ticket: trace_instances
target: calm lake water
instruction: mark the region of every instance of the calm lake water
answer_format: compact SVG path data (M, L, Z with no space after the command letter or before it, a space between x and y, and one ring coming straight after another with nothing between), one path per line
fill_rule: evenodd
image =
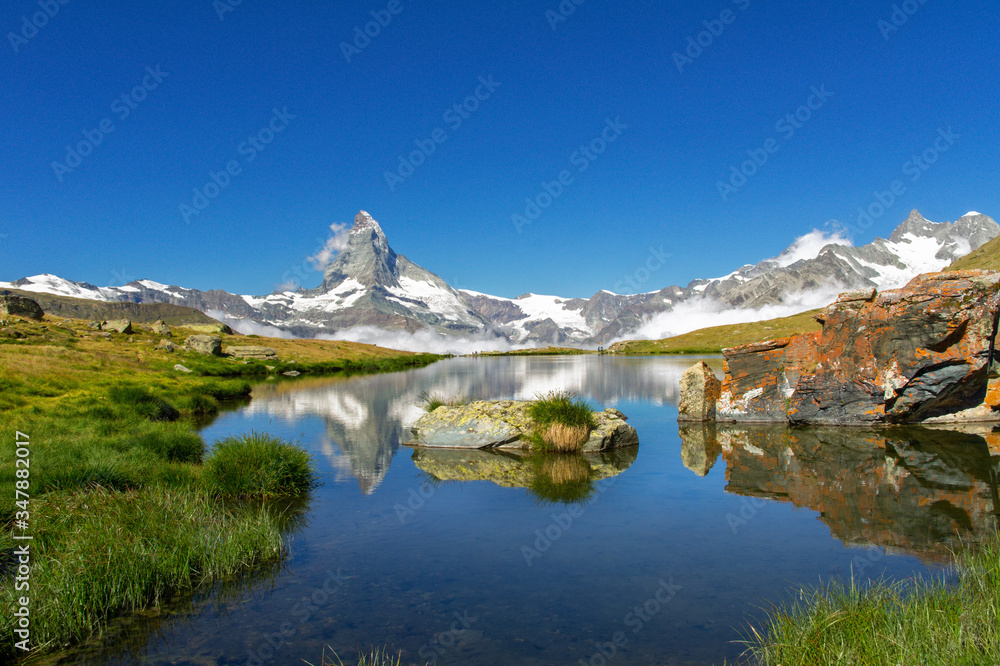
M81 649L68 656L70 662L180 664L318 664L325 645L336 649L345 662L373 644L402 651L405 664L719 664L740 656L746 623L771 604L788 600L791 588L838 578L904 578L919 574L940 575L956 533L972 538L997 521L997 457L990 457L991 434L901 429L886 431L677 427L678 378L695 358L564 357L458 358L409 372L339 379L309 379L260 385L248 406L222 415L202 431L207 442L251 430L266 431L298 442L313 454L325 483L313 492L301 519L287 534L291 553L284 564L190 599L152 617L120 623L117 649ZM574 391L598 408L616 407L639 432L639 448L570 462L479 453L419 452L403 445L420 413L420 392L525 399L556 389ZM562 487L584 490L575 504L556 500Z

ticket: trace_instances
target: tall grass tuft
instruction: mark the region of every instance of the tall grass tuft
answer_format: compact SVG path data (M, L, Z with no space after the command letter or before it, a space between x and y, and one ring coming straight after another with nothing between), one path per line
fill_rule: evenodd
M394 655L389 652L388 648L374 648L373 646L368 654L361 653L358 658L357 666L400 666L401 662L401 653ZM317 666L345 666L345 664L333 649L328 646L325 646L321 655L321 663ZM308 662L304 662L309 666L315 666Z
M787 666L822 664L858 664L895 666L899 664L1000 664L1000 536L994 535L976 548L970 547L957 554L958 583L949 587L942 582L919 579L910 583L875 583L868 587L859 586L856 582L830 584L821 589L800 593L800 599L789 608L775 608L769 614L762 632L751 626L747 654L760 663Z
M537 443L540 439L546 447L562 452L576 452L586 442L592 429L596 425L591 406L586 402L567 392L554 391L537 397L528 409L528 413L537 425L533 439Z
M216 443L214 449L205 462L204 481L210 492L223 497L266 498L301 495L314 486L316 479L316 472L309 454L301 448L269 434L252 432L246 435L230 437Z

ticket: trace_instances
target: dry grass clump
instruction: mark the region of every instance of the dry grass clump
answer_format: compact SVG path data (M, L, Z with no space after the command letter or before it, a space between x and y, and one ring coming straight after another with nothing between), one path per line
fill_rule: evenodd
M560 452L573 452L578 451L590 436L591 428L586 425L567 425L560 423L553 423L540 432L541 438L547 445Z

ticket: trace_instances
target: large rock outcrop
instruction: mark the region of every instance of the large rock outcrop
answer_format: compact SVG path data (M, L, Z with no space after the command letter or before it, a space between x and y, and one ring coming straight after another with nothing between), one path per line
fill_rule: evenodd
M501 400L497 401L475 401L465 405L451 406L442 406L420 417L413 427L414 441L407 443L413 446L435 448L483 449L497 448L506 449L531 448L531 442L521 437L535 432L536 424L527 413L532 401ZM580 452L596 452L623 446L638 445L637 431L625 422L627 417L613 408L601 412L593 412L596 425L585 443L580 448Z
M1000 303L1000 271L957 271L920 275L901 289L877 293L873 288L845 293L817 316L823 331L723 350L726 372L716 410L716 420L734 422L788 422L796 424L859 425L954 420L987 420L1000 418L1000 386L990 387L988 375L993 357Z
M43 319L44 313L38 302L32 299L4 292L6 293L0 294L0 315L10 315L23 317L38 320Z

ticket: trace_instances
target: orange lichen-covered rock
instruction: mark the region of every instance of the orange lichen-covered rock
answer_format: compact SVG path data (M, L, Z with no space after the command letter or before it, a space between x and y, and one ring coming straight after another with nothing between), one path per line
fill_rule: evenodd
M903 288L876 294L874 289L848 292L816 316L824 328L819 332L724 350L726 373L716 411L719 421L788 421L793 423L858 424L917 422L945 418L963 412L987 419L1000 415L1000 390L994 389L987 397L987 385L1000 311L1000 271L957 271L919 275ZM968 412L979 405L985 409Z

